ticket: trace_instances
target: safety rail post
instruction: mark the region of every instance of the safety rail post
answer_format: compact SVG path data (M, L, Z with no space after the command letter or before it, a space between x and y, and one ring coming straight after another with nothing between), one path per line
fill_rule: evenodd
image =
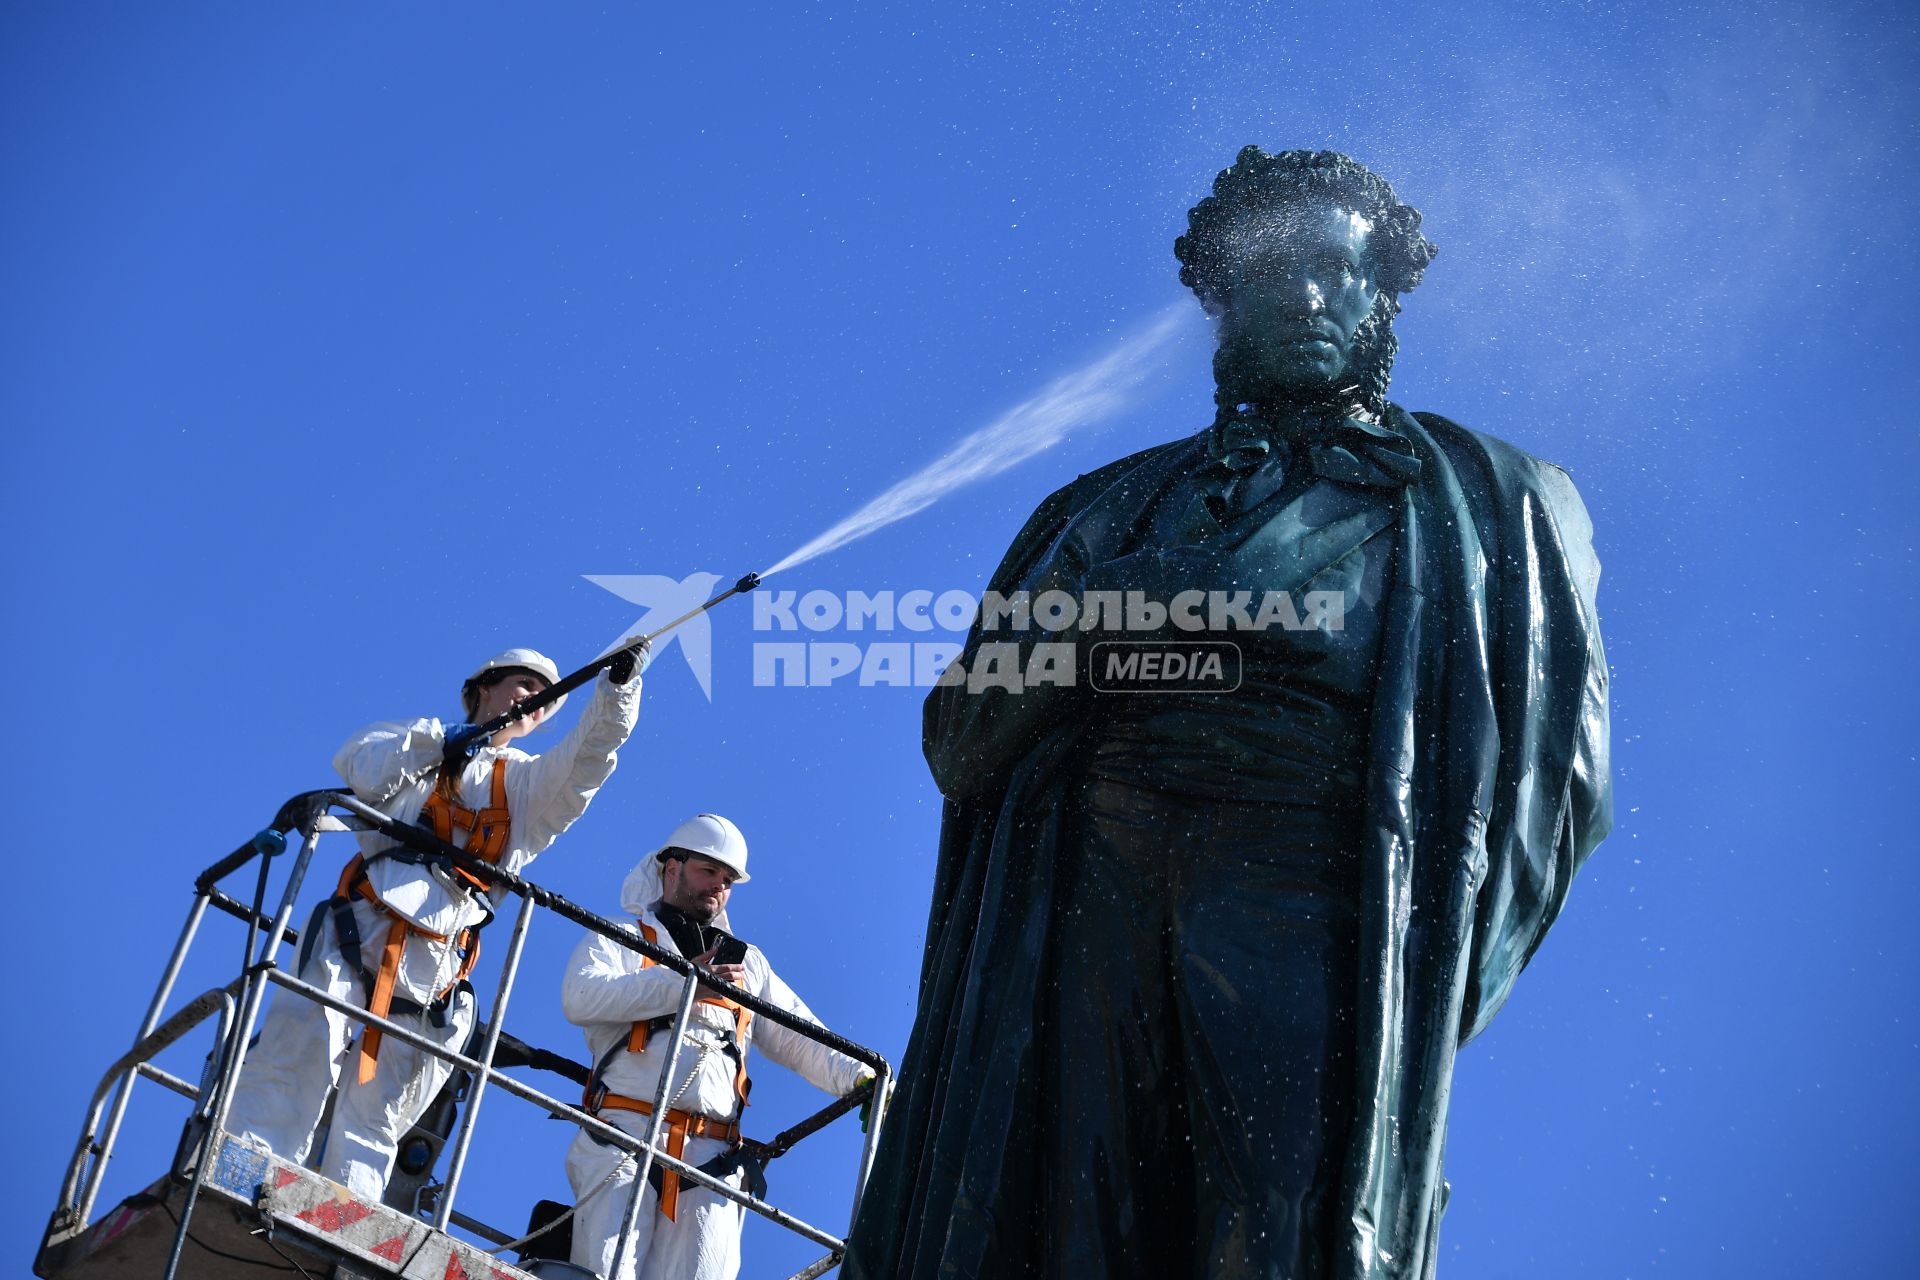
M237 982L221 990L221 1007L214 1040L216 1046L226 1045L238 1026L238 1010L235 999L234 987L241 984ZM193 1097L197 1107L212 1100L212 1092L217 1086L222 1066L220 1054L212 1054L204 1066L199 1084L194 1089ZM210 1122L207 1131L209 1135L219 1131Z
M464 1109L436 1215L435 1228L443 1232L448 1229L474 1128L488 1081L491 1077L498 1043L534 907L533 899L521 894L521 902L488 1021L487 1031L479 1060L482 1070L476 1075Z
M251 843L260 855L257 880L247 924L247 934L242 950L242 971L253 961L252 952L258 932L261 910L264 905L270 877L273 857L285 851L285 839L277 832L261 832Z
M892 1076L884 1060L876 1069L866 1131L863 1137L862 1151L856 1176L853 1207L849 1223L849 1236L857 1217L860 1203L877 1154L878 1144L891 1094Z
M791 1276L788 1280L814 1280L840 1264L844 1257L843 1252L835 1251L820 1259Z
M184 1200L163 1280L176 1280L194 1209L206 1181L210 1155L223 1133L237 1080L245 1059L248 1040L275 967L274 959L288 926L306 872L317 847L321 817L325 811L324 802L310 804L301 826L302 842L268 935L262 942L259 962L250 969L241 1013L234 1021L221 1056L222 1065L208 1112L199 1157Z
M62 1190L61 1205L74 1205L71 1219L82 1228L88 1221L129 1103L133 1080L130 1075L120 1082L106 1125L96 1133L97 1106L90 1115L79 1153ZM154 1031L184 964L187 952L206 911L208 895L197 891L194 902L134 1041L135 1048L143 1043ZM76 1200L74 1192L84 1163L84 1155L89 1146L95 1149L93 1164Z
M622 1276L632 1245L632 1240L653 1163L659 1152L659 1138L666 1121L667 1095L676 1073L686 1030L698 990L698 980L694 974L687 973L671 1033L671 1043L655 1092L645 1148L636 1155L636 1172L625 1211L620 1239L611 1271L614 1276Z

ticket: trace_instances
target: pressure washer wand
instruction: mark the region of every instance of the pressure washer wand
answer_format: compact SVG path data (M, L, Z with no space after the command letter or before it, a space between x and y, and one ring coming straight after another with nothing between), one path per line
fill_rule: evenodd
M633 642L600 657L540 692L518 702L462 737L484 740L508 726L545 707L589 681L624 655L633 652L731 597L755 589L763 579L759 573L747 573L727 590Z

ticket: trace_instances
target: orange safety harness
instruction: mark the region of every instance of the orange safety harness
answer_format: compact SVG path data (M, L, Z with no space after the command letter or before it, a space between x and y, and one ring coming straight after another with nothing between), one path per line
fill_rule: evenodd
M368 995L367 1011L384 1019L399 1013L428 1012L442 1026L449 999L469 976L479 956L478 927L463 929L452 940L462 957L454 977L425 1008L393 994L407 937L414 934L442 943L449 937L423 928L393 911L378 897L367 876L365 855L357 855L345 868L331 904L335 929L343 956L358 971ZM493 762L489 804L477 812L458 804L453 775L444 772L421 812L441 840L453 844L456 825L467 832L466 851L491 864L497 864L507 847L511 829L506 786L506 759L498 758ZM351 908L355 895L366 898L393 919L382 946L378 969L370 971L361 958L361 942ZM383 1031L371 1024L363 1030L358 1065L358 1081L363 1084L374 1078ZM490 888L484 879L460 867L451 867L454 874L481 892ZM374 857L404 856L400 847Z
M652 1033L672 1027L671 1016L632 1022L626 1040L616 1043L596 1067L583 1099L583 1109L596 1116L603 1109L625 1110L643 1115L653 1115L653 1103L608 1092L600 1081L605 1068L618 1051L642 1054ZM741 1139L741 1117L725 1120L672 1107L666 1112L667 1154L682 1161L688 1136L716 1138L737 1146ZM743 1109L748 1103L751 1083L746 1070L747 1030L754 1014L739 1003L720 996L697 997L696 1003L712 1005L734 1013L735 1092ZM655 1168L660 1175L658 1202L660 1211L670 1221L675 1220L680 1179L676 1171ZM648 943L658 945L656 928L641 920L638 927ZM642 969L653 967L657 963L651 956L641 955Z
M456 825L469 832L465 850L490 864L497 864L506 849L511 830L511 818L507 798L505 757L495 757L492 768L489 804L476 812L458 804L453 775L445 771L423 807L422 816L428 820L439 839L454 844L453 830ZM453 867L454 873L482 892L492 887L486 880L462 868Z

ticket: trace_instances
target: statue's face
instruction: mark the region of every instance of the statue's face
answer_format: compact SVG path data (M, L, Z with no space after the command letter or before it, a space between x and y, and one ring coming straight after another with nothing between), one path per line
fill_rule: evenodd
M1379 295L1367 242L1372 226L1360 214L1328 203L1305 203L1286 206L1244 227L1244 248L1230 267L1231 294L1220 337L1248 394L1281 400L1320 399L1350 382L1353 341Z

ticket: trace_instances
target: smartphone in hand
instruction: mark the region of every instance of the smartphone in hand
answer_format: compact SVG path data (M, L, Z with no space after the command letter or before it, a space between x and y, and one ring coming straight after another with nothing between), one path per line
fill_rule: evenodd
M741 939L716 931L718 939L711 962L712 966L744 964L747 952L747 944Z

